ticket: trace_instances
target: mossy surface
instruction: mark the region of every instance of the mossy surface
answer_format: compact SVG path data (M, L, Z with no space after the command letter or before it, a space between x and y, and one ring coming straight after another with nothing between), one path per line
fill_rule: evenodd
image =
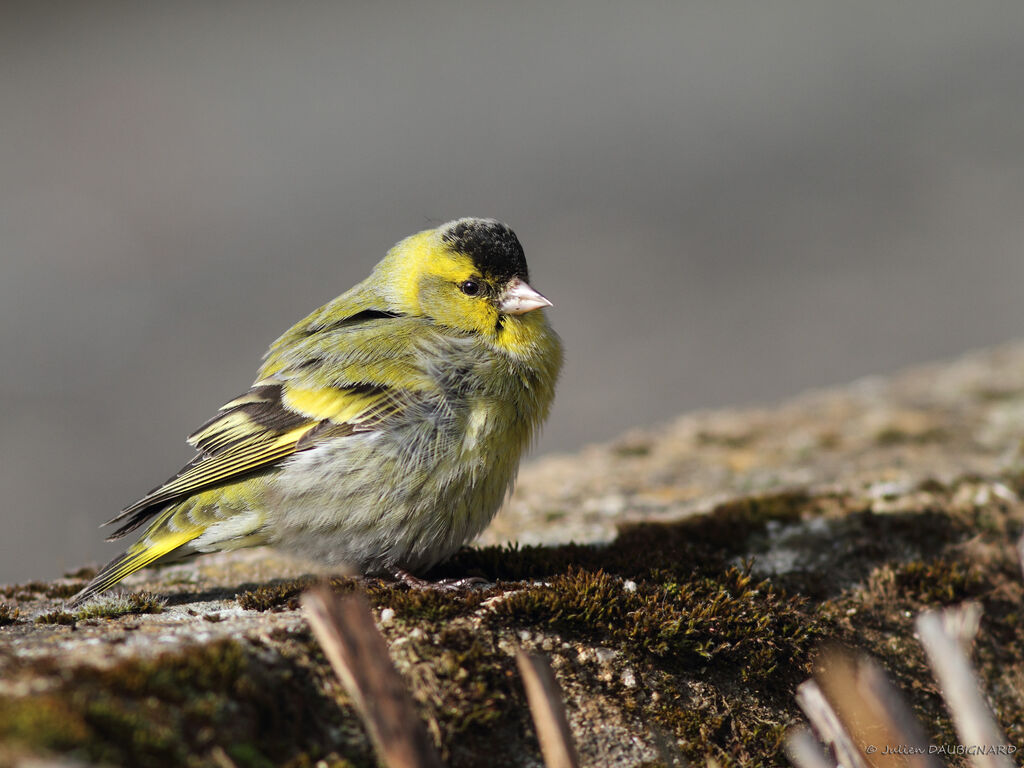
M301 577L295 579L279 580L247 590L238 595L236 600L243 609L263 612L271 610L298 609L300 595L316 583L316 579L309 577Z
M802 717L794 702L795 687L815 671L818 648L836 643L875 655L905 692L936 743L956 742L953 730L912 629L913 617L921 610L978 599L986 611L975 655L1011 744L1024 742L1024 589L1012 545L1022 526L1020 509L997 499L976 503L953 503L974 480L911 489L897 511L876 512L872 501L852 494L790 492L744 498L682 522L629 525L611 544L479 548L464 550L429 576L436 578L480 576L490 585L464 590L416 589L383 579L327 579L337 593L363 589L378 612L394 657L448 766L519 766L539 756L512 652L521 645L548 655L580 723L599 717L611 744L620 738L609 723L652 747L650 765L715 760L720 766L782 766L784 733ZM231 624L225 607L265 627L171 653L133 658L105 667L37 661L30 674L52 682L40 694L0 696L0 740L114 764L217 765L224 754L237 765L373 764L365 734L298 611L302 592L325 579L305 576L246 586L198 626L210 632ZM22 585L11 599L40 605L46 591ZM759 564L788 547L801 553L784 568ZM54 609L46 621L86 619ZM190 593L170 589L168 605L181 604ZM116 613L96 625L122 626ZM13 621L18 607L4 603Z
M877 655L905 688L922 696L915 706L936 740L949 742L953 733L910 626L918 611L979 598L992 610L990 629L1020 645L1010 611L991 605L992 595L1015 587L1013 566L991 567L997 552L1009 559L1007 544L1016 525L1003 505L949 511L941 506L956 491L936 484L929 488L940 504L880 515L861 500L841 495L790 493L744 499L721 506L708 515L669 524L629 525L612 544L602 546L496 547L465 550L433 573L434 578L478 575L495 582L489 589L460 592L410 590L403 585L367 579L364 586L374 604L450 646L463 630L443 627L452 620L477 617L492 634L513 629L557 638L573 647L605 647L636 668L641 684L629 689L614 681L596 682L623 703L626 712L667 732L683 757L698 762L712 756L722 765L783 765L782 740L786 728L801 717L793 698L796 685L814 671L815 649L824 643L846 643ZM827 569L795 569L771 578L757 578L739 555L771 549L771 531L812 523L800 543L828 556ZM521 704L518 692L482 687L490 695L472 705L461 692L436 729L454 742ZM507 654L483 653L460 660L458 676L494 682L511 673ZM302 580L274 586L265 596L290 603L306 584ZM492 635L473 628L471 646ZM351 580L333 582L340 591L352 589ZM977 531L987 528L984 547ZM1006 711L1017 713L1011 696Z
M39 615L35 619L35 623L40 624L52 624L69 626L73 626L77 620L74 614L68 612L63 610L56 610Z
M153 614L162 612L164 607L163 599L149 592L133 592L126 595L117 594L98 597L70 613L62 608L40 614L33 620L38 624L45 624L73 626L78 622L102 619L113 619L131 615ZM3 613L0 613L0 626L3 622Z
M0 742L31 745L35 749L71 753L89 761L120 765L217 765L215 751L220 750L240 766L272 766L303 759L314 761L329 756L335 731L353 716L335 700L326 698L316 682L316 672L295 661L267 666L248 643L222 639L212 643L103 668L86 665L74 667L60 676L64 681L43 695L20 699L0 697ZM366 743L360 745L358 732L350 734L351 765L373 765ZM45 674L50 663L40 663L35 673Z
M164 600L155 594L148 592L133 592L126 595L102 596L87 603L74 612L74 618L79 621L93 619L112 619L124 616L161 613L164 609Z
M0 602L0 626L4 626L14 624L18 619L20 615L20 610L17 608L5 603Z

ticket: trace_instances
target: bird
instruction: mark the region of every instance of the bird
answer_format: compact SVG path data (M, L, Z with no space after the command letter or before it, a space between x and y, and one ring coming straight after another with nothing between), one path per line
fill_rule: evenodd
M140 538L98 572L70 603L79 606L139 569L221 551L267 544L298 556L362 573L413 579L449 557L485 529L514 485L521 457L535 439L550 410L563 360L563 346L544 312L553 302L531 287L523 246L510 226L491 218L461 218L403 239L391 248L366 279L305 317L270 345L252 387L223 406L187 439L198 453L181 470L103 525L119 525L108 540L118 540L142 528Z

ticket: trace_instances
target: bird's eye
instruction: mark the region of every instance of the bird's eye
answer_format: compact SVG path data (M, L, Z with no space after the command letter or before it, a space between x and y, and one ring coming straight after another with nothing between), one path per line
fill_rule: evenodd
M481 291L482 287L479 281L470 279L463 282L459 286L461 291L468 296L477 296Z

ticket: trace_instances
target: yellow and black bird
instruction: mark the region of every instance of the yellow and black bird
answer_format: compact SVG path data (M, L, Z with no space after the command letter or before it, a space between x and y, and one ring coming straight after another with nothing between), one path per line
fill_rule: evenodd
M487 526L514 482L521 457L549 411L562 361L562 346L542 310L552 303L531 287L522 246L511 228L493 219L464 218L401 240L376 266L368 278L292 327L272 345L251 389L226 404L188 439L199 453L182 470L108 522L120 524L111 540L143 528L141 538L103 568L73 600L76 605L105 590L142 567L212 552L268 544L307 557L369 573L405 574L426 569L448 557Z

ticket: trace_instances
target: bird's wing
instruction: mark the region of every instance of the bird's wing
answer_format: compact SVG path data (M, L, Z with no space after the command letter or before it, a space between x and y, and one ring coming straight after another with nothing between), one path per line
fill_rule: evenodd
M119 538L143 524L166 505L209 487L233 481L277 462L322 440L375 429L414 398L428 383L416 364L415 350L409 342L412 320L385 313L363 311L343 322L302 334L299 325L272 347L259 379L248 392L222 406L218 413L187 439L200 453L179 472L107 522L123 524L109 539Z

